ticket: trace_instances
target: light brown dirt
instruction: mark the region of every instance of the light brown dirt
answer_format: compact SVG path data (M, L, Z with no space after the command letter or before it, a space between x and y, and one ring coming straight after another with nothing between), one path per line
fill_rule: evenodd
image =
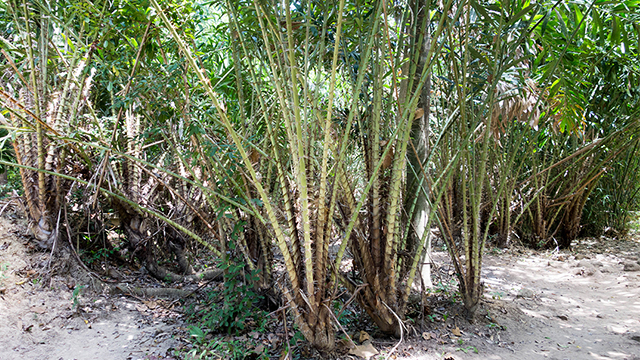
M76 285L69 275L59 276L55 264L48 264L50 254L32 250L19 219L0 218L0 360L43 359L78 359L168 359L176 343L171 334L176 325L164 318L157 317L157 311L151 309L143 302L124 296L111 296L90 291L86 287L77 294L75 307L73 292ZM149 303L152 309L156 305Z
M426 341L409 340L403 348L403 359L532 359L586 359L601 360L608 359L631 360L640 359L640 270L637 266L640 255L639 235L632 235L626 241L605 238L582 240L574 243L573 251L554 251L538 252L529 250L491 251L484 258L483 276L485 287L485 299L479 312L485 318L475 324L458 320L456 324L462 331L462 337L452 335L455 320L432 324L437 333L446 335ZM445 253L436 253L435 257L444 263L448 257Z

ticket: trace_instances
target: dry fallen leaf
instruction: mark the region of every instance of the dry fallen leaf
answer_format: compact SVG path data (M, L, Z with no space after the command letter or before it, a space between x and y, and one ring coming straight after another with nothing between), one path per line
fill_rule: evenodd
M272 333L271 333L267 335L267 338L272 345L276 345L280 340L278 336Z
M361 330L359 334L359 341L360 343L364 343L365 341L370 340L370 335L365 331Z
M42 307L33 307L31 310L36 313L40 314L44 314L46 311L46 309Z
M422 335L423 339L426 340L430 340L431 338L431 334L426 332L423 332Z
M349 354L364 358L367 360L373 356L378 354L379 353L373 346L370 341L367 341L361 345L356 345L356 347L352 349L349 350Z
M350 349L354 346L355 346L353 342L349 341L349 339L345 338L340 338L342 339L337 339L336 343L336 347L338 350L339 351Z
M150 309L152 310L156 308L157 307L157 303L154 301L143 301L145 300L141 301Z
M414 119L416 119L421 118L424 114L424 109L422 108L417 108L414 115Z
M461 337L462 336L461 331L458 327L457 325L455 328L451 330L452 334L458 337Z

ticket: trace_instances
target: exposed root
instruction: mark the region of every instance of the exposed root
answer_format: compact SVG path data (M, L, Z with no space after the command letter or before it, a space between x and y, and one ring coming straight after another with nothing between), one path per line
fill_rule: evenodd
M171 288L143 288L135 287L125 283L122 283L114 285L108 285L109 291L112 295L119 294L132 295L135 297L145 298L153 297L157 298L178 299L187 297L193 294L193 291Z
M187 275L182 275L174 273L157 264L155 261L146 261L145 267L151 276L159 280L167 282L197 282L203 280L215 280L222 279L223 271L219 269L216 269L195 274Z

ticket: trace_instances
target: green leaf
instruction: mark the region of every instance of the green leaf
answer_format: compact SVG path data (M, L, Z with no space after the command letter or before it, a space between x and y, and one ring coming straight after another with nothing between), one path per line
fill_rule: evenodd
M544 37L544 35L546 31L550 17L551 13L551 9L549 9L546 14L541 27L541 37Z
M554 96L557 92L561 84L561 79L559 78L555 80L551 87L549 92L549 96L550 98Z
M597 10L598 9L593 9L592 18L593 24L594 22L593 30L593 34L596 35L598 34L600 29L601 29L602 25L601 26L601 21L599 13Z
M624 27L623 26L621 30L622 36L622 41L624 45L623 52L623 54L629 53L629 52L631 48L631 44L628 33Z
M612 30L610 39L614 44L618 45L620 42L620 26L618 17L614 15L612 19Z
M511 18L507 25L507 26L511 26L516 22L521 19L524 15L530 12L531 10L532 9L536 7L536 5L530 5L521 10L515 15Z
M633 25L636 32L637 38L638 45L637 43L637 45L636 52L640 53L640 24L636 23L633 24Z
M471 46L470 45L469 50L470 52L472 57L481 61L485 66L489 66L489 64L485 56L478 51L475 47Z
M555 70L560 59L555 59L557 60L554 60L548 64L547 65L545 72L542 77L540 81L541 83L545 81L552 73Z
M473 1L472 0L471 5L477 13L479 13L484 20L490 19L489 15L488 14L484 8L484 6L480 5L477 1Z
M205 334L204 333L200 328L195 326L191 326L189 331L191 336L197 339L199 339L204 338Z
M558 9L555 10L555 11L558 18L558 22L560 26L560 28L565 40L568 40L569 38L568 30L567 29L566 24L562 15Z

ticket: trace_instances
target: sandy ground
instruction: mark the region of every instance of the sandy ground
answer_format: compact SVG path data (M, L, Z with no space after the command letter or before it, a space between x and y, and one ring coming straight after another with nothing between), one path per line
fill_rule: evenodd
M176 322L169 317L153 317L158 313L138 300L122 296L107 296L93 293L89 294L82 290L74 297L75 286L67 277L51 276L47 284L41 284L43 271L56 274L55 264L47 269L49 253L33 252L21 226L16 225L16 220L0 219L0 360L35 359L76 360L89 359L167 359L166 355L176 343L171 337ZM74 299L78 302L74 307Z
M485 318L475 324L456 320L432 324L434 339L417 342L409 340L402 353L406 359L580 359L610 359L629 360L640 359L640 247L638 235L634 235L628 240L599 239L582 240L574 244L572 251L538 252L527 250L494 251L485 255L483 273L485 288L485 299L479 311ZM444 261L448 256L444 253L435 253L435 258ZM454 336L453 328L458 325L462 336ZM444 265L444 271L450 270Z
M640 270L638 262L639 248L636 241L614 242L613 253L599 253L598 249L588 247L590 243L586 241L576 246L577 256L569 253L550 253L529 257L525 256L500 258L491 256L485 263L487 293L504 292L504 301L515 307L525 315L514 319L504 319L505 323L510 322L505 335L506 342L512 341L511 352L498 352L486 359L508 359L517 354L518 359L640 359Z
M624 241L604 239L577 242L570 252L539 252L523 249L489 251L484 260L485 299L480 310L481 320L471 325L455 311L456 305L434 310L434 320L423 334L413 333L401 343L392 357L398 359L621 359L640 359L640 235ZM180 347L179 333L185 329L179 314L163 308L166 303L129 297L104 294L82 290L76 297L73 290L77 288L68 271L58 271L65 276L58 276L55 265L48 266L49 255L33 248L17 219L0 218L0 360L27 359L114 359L172 359L173 349ZM436 272L446 276L434 278L434 284L452 275L446 253L435 253L434 257L440 265ZM372 345L384 355L398 342L391 339L373 339ZM347 354L344 359L356 359ZM43 273L53 274L44 278ZM375 356L371 359L388 357Z

